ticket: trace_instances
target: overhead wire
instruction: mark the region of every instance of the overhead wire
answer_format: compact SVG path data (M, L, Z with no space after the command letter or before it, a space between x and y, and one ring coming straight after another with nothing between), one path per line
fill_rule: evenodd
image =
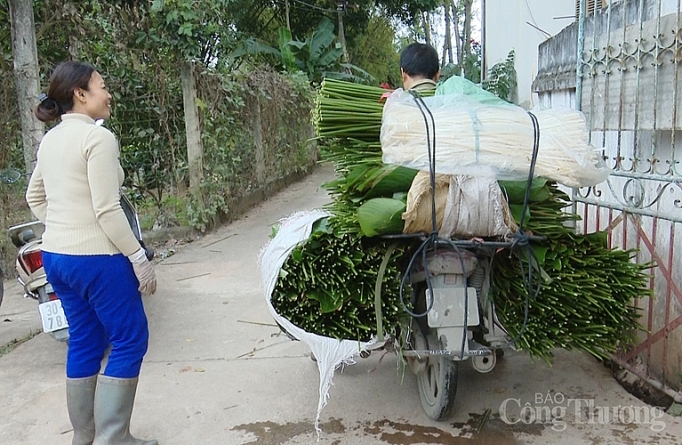
M312 9L319 10L325 12L335 13L338 11L335 9L329 9L320 7L316 5L310 4L301 0L292 0L293 2L302 4Z

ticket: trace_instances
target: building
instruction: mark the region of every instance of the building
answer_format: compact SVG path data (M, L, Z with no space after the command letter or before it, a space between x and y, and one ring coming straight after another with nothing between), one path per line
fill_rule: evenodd
M538 58L538 46L547 39L558 33L567 26L576 21L576 0L481 0L482 19L483 71L506 58L510 50L515 50L517 78L517 89L514 102L528 109L537 104L537 96L532 93L531 85L537 74Z
M641 310L643 331L638 333L636 344L621 352L615 361L682 402L682 372L682 261L677 256L682 249L682 75L679 64L682 47L682 12L679 0L615 0L601 3L539 47L538 73L532 87L542 105L549 107L566 106L580 108L584 112L591 143L601 152L604 163L613 170L607 181L594 187L572 191L575 210L582 218L577 230L584 232L605 231L611 246L634 250L634 260L642 264L652 264L650 286L651 296L644 296L635 303Z

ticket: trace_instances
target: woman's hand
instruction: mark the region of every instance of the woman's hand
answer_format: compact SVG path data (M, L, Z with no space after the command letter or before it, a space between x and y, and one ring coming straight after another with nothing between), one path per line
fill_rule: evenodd
M145 250L141 247L138 251L128 257L133 267L136 276L139 282L139 291L145 295L151 295L155 293L157 285L156 277L152 263L147 259Z

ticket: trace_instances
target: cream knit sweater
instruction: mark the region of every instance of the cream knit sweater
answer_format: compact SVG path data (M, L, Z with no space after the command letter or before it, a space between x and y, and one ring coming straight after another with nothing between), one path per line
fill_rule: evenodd
M69 113L63 115L60 123L44 135L39 147L37 164L29 183L26 199L35 216L45 224L42 249L54 253L81 255L110 254L122 253L130 256L141 248L133 233L121 208L119 190L125 176L119 162L119 147L115 136L107 129L96 125L88 115Z

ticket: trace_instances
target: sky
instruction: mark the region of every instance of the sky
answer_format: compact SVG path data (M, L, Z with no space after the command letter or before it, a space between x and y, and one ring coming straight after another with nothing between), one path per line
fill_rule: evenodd
M442 58L443 47L445 38L445 27L443 10L441 7L440 10L433 14L431 18L433 46L437 49L440 56ZM480 0L474 0L472 11L472 38L481 43L481 13ZM452 30L453 46L454 48L454 32Z

